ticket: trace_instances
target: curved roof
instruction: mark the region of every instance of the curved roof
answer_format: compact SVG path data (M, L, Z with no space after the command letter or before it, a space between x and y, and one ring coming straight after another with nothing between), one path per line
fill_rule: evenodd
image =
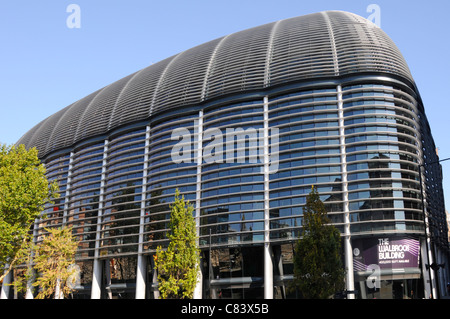
M397 75L407 79L413 83L409 69L403 57L394 43L383 31L371 22L355 14L338 11L326 11L278 21L228 35L187 50L143 69L103 88L68 106L44 120L25 134L17 143L30 147L37 147L41 158L52 152L69 146L86 138L105 133L124 124L145 119L160 112L176 107L197 104L225 94L264 89L268 87L294 81L324 77L328 78L362 72L379 72Z

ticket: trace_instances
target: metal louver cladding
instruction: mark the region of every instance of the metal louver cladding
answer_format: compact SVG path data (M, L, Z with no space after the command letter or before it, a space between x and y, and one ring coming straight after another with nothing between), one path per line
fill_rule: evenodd
M37 147L40 157L44 157L53 151L70 146L86 138L105 133L122 125L146 119L154 115L174 108L198 104L228 94L247 92L268 88L272 86L296 81L326 78L369 72L386 73L404 78L409 82L414 83L408 67L398 48L382 30L367 20L354 14L340 11L326 11L271 23L232 34L206 43L185 51L152 65L111 84L70 105L41 122L25 134L17 143L30 147Z

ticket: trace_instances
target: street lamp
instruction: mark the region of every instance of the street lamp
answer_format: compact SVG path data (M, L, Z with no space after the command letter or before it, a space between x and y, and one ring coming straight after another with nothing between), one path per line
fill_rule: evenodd
M422 209L425 232L425 235L426 239L425 244L427 252L427 260L430 256L430 252L429 249L432 248L428 246L428 237L429 237L427 224L426 220L426 216L424 200L422 181L422 167L425 167L425 162L424 164L420 164L418 165L419 171L419 175L420 189ZM434 300L432 277L431 276L431 270L435 271L439 269L439 267L443 267L443 265L439 264L439 265L434 262L430 265L426 265L427 270L428 268L430 280L431 296ZM450 160L450 158L445 158L447 159L444 159L428 163L426 164L429 165L436 164L445 161ZM431 235L430 237L430 245L431 243ZM433 254L433 252L431 249L431 253Z

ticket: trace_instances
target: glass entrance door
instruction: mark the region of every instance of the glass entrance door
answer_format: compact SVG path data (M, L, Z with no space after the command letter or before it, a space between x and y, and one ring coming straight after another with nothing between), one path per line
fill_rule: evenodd
M365 281L359 281L360 292L358 297L362 299L419 299L423 298L423 287L422 280L418 279L399 279L395 280L380 280L380 288L368 288Z

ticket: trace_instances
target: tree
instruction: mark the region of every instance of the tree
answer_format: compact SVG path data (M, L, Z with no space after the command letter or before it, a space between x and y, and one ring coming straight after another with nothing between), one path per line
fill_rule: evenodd
M323 299L328 298L335 293L343 290L345 272L342 265L341 254L341 241L339 232L331 223L327 216L327 213L316 189L312 185L312 189L306 200L306 204L303 209L303 225L302 236L298 241L295 249L294 264L294 283L299 289L304 298L313 299Z
M36 298L39 299L49 298L53 295L55 299L62 299L62 296L66 296L74 289L74 282L70 280L76 278L77 272L77 267L74 267L75 263L75 256L78 246L78 242L72 234L72 227L63 227L61 228L44 228L49 234L44 237L42 242L35 246L33 260L35 269L39 275L33 286L39 287L40 291Z
M39 217L44 209L45 204L51 202L50 198L58 198L58 186L55 182L50 185L45 175L45 168L38 158L38 151L34 148L27 150L24 145L14 146L0 145L0 269L5 270L2 275L0 271L0 283L10 270L24 261L29 253L29 247L31 243L32 234L30 231L35 220Z
M154 257L155 263L158 273L158 280L159 290L163 299L169 298L180 299L192 298L198 277L200 252L198 246L195 221L193 215L193 207L189 202L185 203L184 196L180 198L180 194L177 188L174 202L171 206L171 212L168 237L170 241L166 250L159 246Z

